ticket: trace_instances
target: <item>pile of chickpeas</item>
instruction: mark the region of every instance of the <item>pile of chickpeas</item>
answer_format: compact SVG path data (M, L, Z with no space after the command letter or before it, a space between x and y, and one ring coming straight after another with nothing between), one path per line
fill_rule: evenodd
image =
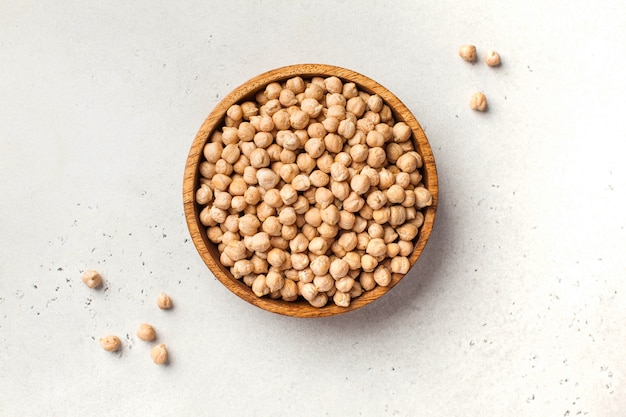
M355 84L331 76L306 79L294 77L282 82L272 82L251 99L232 106L227 110L222 127L212 133L203 149L204 158L200 165L200 184L195 195L196 201L202 208L199 217L210 241L217 244L221 262L236 279L241 279L257 296L294 301L301 297L316 307L324 307L331 299L337 306L348 307L352 299L379 286L390 286L393 274L406 274L411 267L409 258L424 220L422 209L432 204L432 195L421 181L422 158L414 147L411 128L402 121L395 121L390 108L379 95L360 91Z

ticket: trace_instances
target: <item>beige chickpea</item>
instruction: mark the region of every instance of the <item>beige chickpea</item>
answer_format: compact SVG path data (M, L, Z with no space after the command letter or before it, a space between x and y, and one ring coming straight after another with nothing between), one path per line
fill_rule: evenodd
M330 204L329 206L325 208L320 210L321 220L326 223L332 226L336 225L339 220L339 211L334 204Z
M366 132L357 129L354 135L348 140L346 142L349 146L353 146L358 144L363 145L367 144L366 143Z
M234 266L234 262L221 248L222 252L220 254L220 263L226 267L230 267Z
M239 139L243 142L248 142L252 141L256 133L256 129L251 123L247 122L242 122L238 127L238 135Z
M259 220L262 222L269 217L272 216L276 215L276 209L268 205L264 202L263 201L257 205L256 208L256 214Z
M373 209L376 210L380 209L386 205L388 200L385 192L378 190L369 193L367 197L367 205Z
M397 242L399 249L399 251L398 255L407 257L410 256L413 251L414 247L411 241L401 240Z
M282 225L279 220L277 216L270 216L265 219L262 223L261 227L263 231L267 233L271 236L280 236L281 234Z
M324 143L325 149L333 153L337 153L342 151L343 145L343 140L340 135L333 133L328 133L324 138Z
M400 249L399 245L396 243L392 242L387 244L387 252L386 254L387 258L392 258L399 255Z
M342 292L347 293L351 290L355 283L355 279L351 277L347 276L343 276L343 277L338 278L336 283L335 284L336 290Z
M236 127L223 127L222 132L222 143L225 145L230 145L237 144L239 141L238 130Z
M304 214L306 223L314 227L318 227L320 226L322 222L321 211L320 209L316 207L312 207L309 211Z
M284 226L290 226L295 224L296 220L296 215L295 211L292 207L286 206L288 207L281 207L279 210L279 214L278 219L280 223ZM282 204L282 201L279 202Z
M473 94L470 99L470 108L474 110L483 112L483 111L487 110L487 100L485 94L481 92L476 92L478 93Z
M242 177L246 183L246 184L250 185L254 185L258 184L258 181L256 176L258 170L255 168L251 166L247 166L244 170Z
M369 97L367 103L367 108L371 110L373 112L377 113L381 111L384 103L382 99L378 94L374 94Z
M204 205L209 204L213 199L213 193L211 189L208 185L203 184L196 192L195 196L197 204Z
M246 236L253 236L257 233L261 223L258 218L254 215L246 214L238 219L238 230L241 235Z
M244 120L248 120L252 117L258 114L259 110L257 107L256 103L255 103L251 101L247 101L243 103L242 102L241 107L242 111Z
M309 251L312 253L316 255L324 255L328 250L330 245L328 243L323 237L318 236L310 240L309 247Z
M298 298L298 293L297 284L293 280L289 279L285 279L282 287L280 290L280 295L284 301L294 301Z
M386 254L387 246L382 238L372 238L368 244L366 249L366 253L372 256L377 257L381 256Z
M257 253L267 252L271 247L271 243L269 234L265 232L259 232L254 235L250 238L248 249Z
M398 143L402 143L406 142L410 139L411 135L411 130L409 126L404 122L399 122L394 125L392 129L394 142Z
M295 223L293 224L284 224L284 222L281 228L281 237L287 241L289 241L295 238L298 234L299 230ZM282 220L279 214L279 220L282 222ZM283 214L282 210L281 212L281 216ZM290 220L285 220L288 221L292 221Z
M339 128L339 124L342 120L346 119L346 110L344 106L338 105L332 105L327 108L327 112L326 114L327 118L331 119L335 119L339 122L337 122L337 126L335 130L336 132Z
M301 287L300 292L303 298L310 302L315 299L315 298L318 294L318 291L315 285L311 282L312 283L306 283Z
M337 241L338 244L345 249L346 252L350 252L356 248L358 241L356 232L343 232Z
M323 238L332 240L338 233L339 229L337 225L331 225L325 222L321 222L323 223L317 228L319 235Z
M306 251L309 245L309 241L303 233L298 233L294 238L290 240L289 245L292 254L302 253Z
M226 113L231 119L238 121L242 119L243 117L243 113L240 105L234 104L236 105L231 105L228 109Z
M406 223L396 229L400 239L406 241L411 241L417 236L418 232L418 227L410 223Z
M292 205L297 215L303 215L309 210L310 206L308 201L305 196L299 195L296 200Z
M304 146L305 151L313 158L317 158L321 156L324 152L326 148L325 149L324 140L323 142L320 138L312 137L307 140Z
M371 183L369 177L365 175L361 174L356 174L351 180L350 184L351 188L357 195L361 195L366 193L370 188Z
M234 262L234 265L230 269L230 271L235 278L238 279L243 277L252 273L253 269L253 265L251 261L245 259Z
M301 104L301 109L311 118L315 118L319 116L323 110L323 106L316 99L312 98L304 98Z
M349 82L351 83L344 83L341 94L347 99L358 96L358 90L355 83Z
M336 181L346 181L349 177L349 172L346 166L341 163L337 162L335 162L331 164L330 171L331 178Z
M314 138L323 139L326 135L328 133L325 128L323 124L318 122L314 122L316 123L310 123L308 127L307 128L307 134L308 134L310 138Z
M364 272L373 272L376 268L378 266L378 262L375 257L372 256L372 255L366 254L361 257L361 267Z
M423 208L432 205L432 195L429 190L424 187L418 187L414 189L415 199L415 206L418 208Z
M209 212L210 216L213 220L215 223L220 224L224 222L226 218L227 214L225 210L219 208L214 205L214 206L210 208ZM229 205L230 207L230 202Z
M257 276L252 283L251 289L257 297L262 297L269 294L270 290L266 282L266 275L258 275Z
M395 257L391 259L391 271L394 273L404 274L408 273L408 272L410 268L410 263L407 257Z
M410 174L409 174L405 172L401 172L395 175L395 183L405 189L409 188L410 182ZM405 198L406 200L406 196L405 194Z
M325 130L329 133L333 133L337 131L340 121L340 120L334 117L326 117L321 122Z
M327 174L330 174L330 169L333 163L334 163L334 158L328 153L326 152L318 158L316 162L318 169Z
M367 220L372 220L373 218L373 214L374 210L369 206L365 203L362 208L359 210L358 215Z
M360 274L359 278L359 282L361 286L364 291L369 291L375 288L377 284L374 278L374 274L370 271L371 272L364 272Z
M211 163L206 161L202 161L204 162L201 162L199 167L199 171L202 176L203 177L210 180L216 174L216 170L215 163Z
M330 266L330 260L327 256L322 254L311 261L309 267L313 273L317 276L322 276L328 273Z
M259 148L265 149L267 148L273 143L274 139L271 133L269 132L257 132L253 140L255 145Z
M233 170L233 165L223 159L220 159L216 162L215 167L215 171L217 174L221 174L229 176L232 174Z
M368 227L367 232L372 239L383 238L384 234L384 229L382 225L374 222L372 222Z
M223 233L220 227L216 226L212 226L212 227L207 228L207 236L210 241L217 244L221 243Z
M250 161L248 157L242 153L238 159L233 165L233 172L241 176L244 174L245 170L246 167L250 166Z
M353 191L343 202L343 208L348 211L354 213L359 211L363 206L365 202L360 196Z
M261 202L261 194L258 188L253 186L252 187L248 187L244 193L244 199L247 204L252 205L256 205L260 200Z
M329 274L336 280L346 276L349 270L349 264L345 260L337 258L332 261L329 268Z
M331 192L335 198L341 200L345 200L349 196L352 191L348 182L346 181L331 181Z
M314 284L318 292L325 292L331 290L333 287L334 289L335 281L330 274L326 274L321 276L315 276L313 280L313 284Z
M265 89L265 95L268 99L273 100L271 99L276 99L279 97L282 90L282 86L277 82L272 82L267 85Z
M298 272L298 276L299 282L305 283L309 283L313 281L315 275L314 274L310 268L306 268Z
M293 269L297 271L301 271L307 268L309 264L309 258L306 254L302 253L292 253L291 256L292 265Z
M293 191L294 195L291 195L290 202L285 201L285 204L292 204L296 201L298 196L297 191L305 191L309 189L311 185L310 181L309 176L303 174L299 174L294 177L292 181L289 189Z
M364 162L367 160L369 153L369 148L367 145L363 144L357 144L353 146L352 146L350 150L350 156L352 157L353 161L360 162Z
M257 180L259 185L267 190L275 187L279 183L280 178L275 172L268 168L262 168L257 170Z
M343 88L343 84L341 80L337 77L333 76L329 77L328 77L324 80L324 84L327 91L331 93L341 93Z
M357 241L356 250L363 251L365 251L369 242L371 238L369 234L364 232L361 232L357 233Z
M379 179L378 188L381 190L386 190L394 184L395 184L395 176L390 170L383 168L379 171L378 176L379 174Z
M338 126L337 131L338 134L346 139L350 139L351 138L355 135L356 131L356 123L351 120L346 118L346 119L340 121Z
M387 201L393 204L399 204L403 202L405 198L405 189L400 186L396 184L394 184L386 190Z
M248 187L248 185L242 177L235 177L231 182L231 183L228 188L228 193L233 196L243 196Z
M390 217L388 221L391 226L398 226L406 222L406 211L405 207L401 206L392 206L390 209Z
M222 236L222 243L225 245L233 241L239 241L241 236L237 233L222 229L224 232Z
M310 242L313 238L320 236L319 235L317 231L317 227L315 227L307 223L305 223L301 226L301 231Z
M407 173L414 172L417 168L417 161L415 157L411 154L403 154L397 159L396 166L403 171Z
M267 190L263 197L263 201L269 206L274 208L278 208L282 206L283 204L279 190L273 189L269 189L271 190Z
M240 149L238 145L236 144L228 144L230 145L226 145L222 151L221 158L230 164L232 164L236 162L240 155Z
M212 207L208 206L205 206L201 211L199 215L199 219L201 223L205 226L214 226L218 223L213 219L211 212Z
M250 158L250 165L255 168L262 168L270 166L270 159L269 155L265 149L261 148L257 148L251 153Z
M328 207L334 201L334 197L331 191L324 187L316 188L315 195L315 201L322 209Z
M361 266L361 257L357 252L351 251L349 252L348 252L344 255L343 260L347 262L349 266L350 270L360 270Z
M223 150L222 144L218 142L210 142L205 145L203 149L203 154L207 161L211 163L215 163L221 158L221 154Z
M263 259L257 256L258 255L253 255L250 260L253 266L253 274L265 274L268 272L269 264L268 264L266 259Z
M310 119L310 115L306 112L302 110L295 110L290 116L290 124L293 129L302 129L306 128L308 124Z
M363 118L357 120L357 129L365 133L366 134L371 131L375 129L376 124L377 123L368 118L364 118L365 114L364 114Z
M231 259L236 262L237 261L243 259L247 256L247 250L243 242L234 240L227 243L223 253L227 255Z
M238 233L239 231L239 220L240 220L239 216L235 214L230 214L232 215L228 215L222 226L224 228L228 231L234 233Z
M282 235L282 226L281 229L281 234L277 236L271 236L270 241L272 249L273 248L279 249L285 251L288 249L289 245L289 241L283 238ZM290 265L290 257L286 257L285 265L289 265L284 267L284 269L292 267Z
M349 293L337 290L333 296L333 301L337 306L342 307L349 307L351 299L351 297Z
M477 56L476 47L473 45L468 45L470 44L466 45L462 45L459 49L459 56L466 61L472 63L476 61Z
M300 153L297 157L296 163L300 171L305 174L309 174L315 169L316 165L316 160L311 157L308 153Z
M373 147L369 149L367 163L370 167L375 168L380 168L385 164L386 160L386 155L385 150L381 147Z
M212 179L212 184L215 194L215 190L224 191L226 191L232 180L231 178L223 174L215 174Z
M366 102L360 97L353 97L348 99L346 105L346 110L351 113L358 117L362 116L366 109Z
M347 251L336 241L334 241L331 245L330 249L334 256L338 258L342 258L346 255Z
M383 147L385 144L385 139L383 135L379 132L375 130L372 130L367 133L366 138L366 144L371 147Z
M345 107L346 103L346 99L342 94L336 93L330 93L326 95L325 100L326 107L337 106L335 105Z
M314 170L309 176L309 178L310 184L317 188L324 187L329 184L330 178L330 176L326 173L320 170Z
M324 87L316 83L310 83L306 88L304 92L306 98L312 98L319 101L323 99L324 97Z
M402 156L404 153L401 146L394 142L392 142L387 144L385 148L387 159L390 163L395 164L400 156Z
M358 234L363 232L367 227L367 220L362 217L363 216L357 215L355 218L354 224L352 228L353 231Z
M352 230L354 226L356 221L356 217L354 213L349 212L345 210L340 210L339 215L338 225L341 229L348 230Z
M485 58L484 59L486 64L491 67L499 66L501 62L501 60L500 56L496 51L490 50L485 54Z
M284 87L292 91L296 94L297 94L301 93L305 91L305 86L306 86L304 81L301 77L297 76L287 80Z
M289 89L282 89L279 94L278 99L280 103L283 107L288 107L297 104L297 100L293 91Z
M391 272L385 266L381 265L382 266L378 266L374 272L374 279L379 286L386 287L390 285L392 278Z
M286 261L286 256L287 258L285 251L277 248L273 248L268 252L267 261L271 266L277 267L281 267Z
M323 292L319 292L313 299L307 301L314 307L319 308L324 307L328 302L328 296L327 294Z
M280 178L287 183L291 183L295 177L300 171L298 167L295 163L287 163L289 164L284 164L281 166L279 170L279 174Z

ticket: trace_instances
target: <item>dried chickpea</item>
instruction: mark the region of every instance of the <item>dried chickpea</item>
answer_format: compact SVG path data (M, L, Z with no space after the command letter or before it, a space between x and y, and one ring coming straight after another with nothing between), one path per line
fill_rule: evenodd
M162 292L158 294L156 304L157 302L157 306L161 309L168 309L172 308L172 302L170 297L165 293Z
M93 270L87 270L85 271L84 271L81 277L82 282L88 287L91 288L95 288L101 285L102 281L102 277L101 276L97 271Z
M374 279L379 286L385 287L390 285L392 277L391 273L389 269L382 265L378 266L374 272Z
M415 199L415 204L417 208L423 208L432 205L432 196L429 190L424 187L418 187L414 189Z
M118 336L113 335L109 335L99 339L99 342L103 349L109 352L114 352L120 349L121 345L121 341Z
M459 56L466 61L472 63L476 61L477 56L476 47L473 45L462 45L459 49Z
M488 66L492 67L499 66L501 62L501 60L500 55L495 51L491 50L486 53L485 58L485 62Z
M483 112L483 111L487 110L487 100L485 95L481 92L477 92L471 96L470 103L470 105L471 109Z

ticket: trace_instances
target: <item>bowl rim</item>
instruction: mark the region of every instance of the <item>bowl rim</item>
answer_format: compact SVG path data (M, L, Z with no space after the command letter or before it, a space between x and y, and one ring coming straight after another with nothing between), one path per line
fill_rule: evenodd
M192 240L200 256L209 269L223 285L240 298L255 306L267 311L291 317L314 318L333 316L356 310L377 300L393 288L406 274L392 274L392 281L388 287L379 286L352 300L349 307L339 307L332 302L321 308L314 307L303 300L292 302L256 296L247 285L233 276L214 256L218 254L216 245L209 241L199 220L199 206L194 199L200 176L198 166L202 160L204 146L215 129L222 127L224 115L230 106L250 97L271 82L280 82L296 76L304 78L336 76L345 82L354 82L360 91L379 94L391 109L396 121L404 121L411 128L413 142L423 161L422 171L423 179L433 198L431 206L423 209L424 223L419 229L419 233L409 260L412 269L423 251L432 231L436 215L438 200L438 178L434 157L428 140L419 122L409 109L389 90L370 78L357 72L341 67L325 64L294 64L273 69L260 74L241 84L221 99L206 118L195 136L189 151L185 166L183 181L183 203L186 222Z

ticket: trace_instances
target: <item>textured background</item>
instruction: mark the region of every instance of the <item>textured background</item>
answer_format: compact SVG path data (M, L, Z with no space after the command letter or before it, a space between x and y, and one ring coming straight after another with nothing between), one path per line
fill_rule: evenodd
M181 416L361 415L366 416L624 416L626 403L626 170L623 161L623 99L626 94L626 3L619 1L485 1L478 4L449 1L139 1L0 2L0 237L0 416ZM182 178L186 156L197 129L222 97L249 78L275 67L308 61L343 66L373 78L394 92L416 115L431 142L440 174L440 205L433 235L416 267L388 296L356 312L329 319L300 320L263 312L230 294L205 267L189 238L182 209ZM152 322L171 353L171 366L157 367L149 361L149 345L136 339L135 329L142 321ZM456 55L459 45L474 42L481 54L492 48L502 53L503 65L496 69L466 63ZM106 287L94 292L80 283L80 270L98 268L106 279ZM96 339L113 332L125 339L121 354L104 353ZM477 89L486 92L491 110L484 114L470 111L467 102ZM153 302L160 290L171 294L176 308L164 313Z

